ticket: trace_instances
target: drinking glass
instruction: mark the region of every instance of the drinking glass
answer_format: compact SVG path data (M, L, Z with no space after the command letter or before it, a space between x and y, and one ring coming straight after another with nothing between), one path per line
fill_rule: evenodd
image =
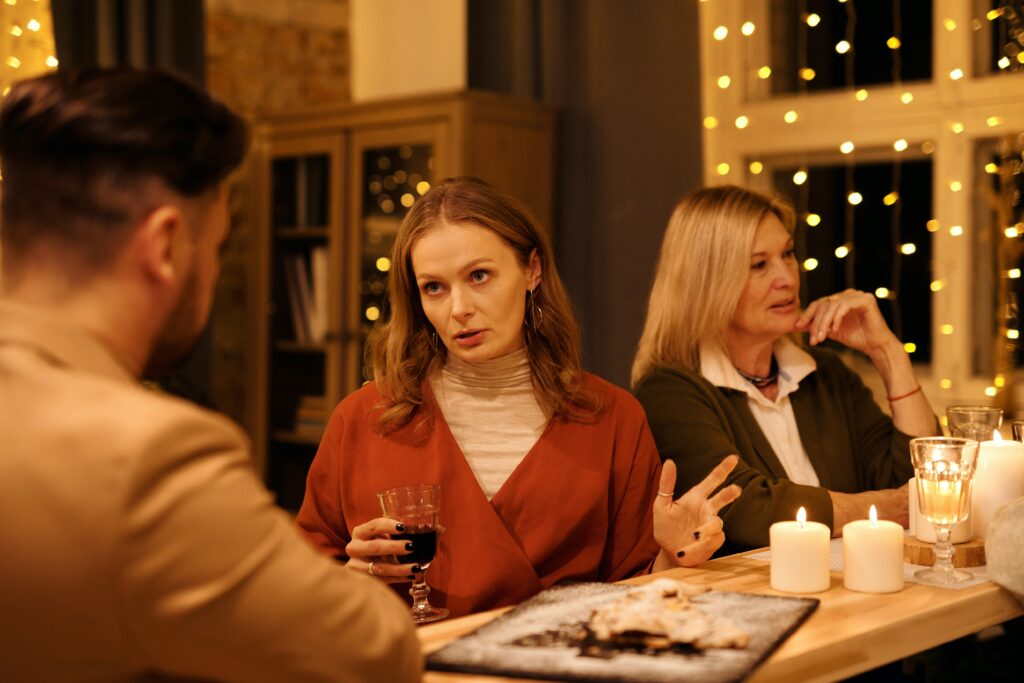
M953 551L951 541L952 528L969 517L971 506L971 483L976 463L979 444L976 440L952 437L926 437L911 439L910 447L917 483L917 500L920 511L936 529L935 558L933 568L917 571L915 576L924 583L947 585L973 578L970 573L954 569L952 562Z
M406 527L406 532L391 534L392 540L405 540L413 543L412 553L395 558L401 563L415 563L420 570L414 573L414 580L409 592L413 599L411 615L415 623L427 623L445 618L450 612L446 609L432 607L427 599L430 590L425 581L425 574L436 553L438 517L441 504L441 486L433 484L425 484L388 489L377 493L383 516L396 520Z
M948 425L951 436L976 440L980 442L992 439L995 431L999 429L1002 419L1002 409L986 406L966 405L948 406L946 412Z
M1011 420L1012 439L1019 442L1024 442L1024 420L1020 419Z

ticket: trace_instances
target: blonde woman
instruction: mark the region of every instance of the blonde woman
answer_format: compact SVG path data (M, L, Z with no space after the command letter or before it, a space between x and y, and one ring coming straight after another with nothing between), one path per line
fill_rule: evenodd
M674 464L661 465L641 407L630 394L580 369L579 331L554 263L548 234L519 202L477 180L462 178L436 185L413 206L396 235L389 278L390 321L376 329L369 346L375 380L346 398L335 410L308 475L306 495L297 524L318 548L390 584L407 584L421 569L402 558L415 549L390 536L401 531L394 520L381 517L375 491L413 484L441 484L443 500L440 523L446 528L429 569L430 603L459 615L518 602L562 580L613 581L654 569L698 565L724 543L718 510L740 493L728 486L713 496L734 462L721 462L699 486L674 500Z
M662 458L676 462L679 474L676 486L685 489L728 454L738 453L740 462L728 479L743 488L743 496L723 514L730 550L767 546L770 523L793 519L799 507L805 507L811 519L828 524L837 536L847 521L867 516L870 505L875 504L881 517L907 524L907 496L901 488L913 474L908 448L908 438L938 433L938 423L921 389L902 344L888 328L873 296L853 289L817 300L800 310L798 266L793 243L794 212L786 203L731 185L697 191L679 202L668 223L632 375L635 394L645 409ZM833 353L815 347L828 338L869 356L887 387L892 417L882 412L861 380ZM799 344L797 332L808 333L808 349Z

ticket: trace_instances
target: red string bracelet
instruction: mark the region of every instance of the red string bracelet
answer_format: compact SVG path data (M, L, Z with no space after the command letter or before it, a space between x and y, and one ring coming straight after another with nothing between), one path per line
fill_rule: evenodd
M898 396L892 397L888 397L888 402L893 403L905 399L918 393L922 391L922 388L919 384L915 389L907 393Z

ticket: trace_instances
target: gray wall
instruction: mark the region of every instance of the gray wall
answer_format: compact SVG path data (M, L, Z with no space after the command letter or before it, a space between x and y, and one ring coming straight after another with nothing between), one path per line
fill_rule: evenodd
M470 86L539 97L560 107L559 154L559 223L554 227L559 267L571 292L584 329L586 368L622 386L628 386L629 371L645 313L646 300L665 222L678 198L701 185L701 128L697 0L554 0L537 2L533 0L470 0L470 57L478 56L470 72ZM495 45L510 46L503 57Z

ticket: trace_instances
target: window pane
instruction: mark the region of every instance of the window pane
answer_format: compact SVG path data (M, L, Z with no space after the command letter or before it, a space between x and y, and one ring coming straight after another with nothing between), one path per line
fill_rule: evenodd
M849 87L888 84L898 81L919 81L932 79L932 0L918 0L899 2L880 2L876 0L849 0L843 4L832 0L772 0L772 76L772 94L782 95L804 90L814 92ZM807 80L800 75L805 67L813 70L813 78ZM849 46L841 46L841 41L846 41Z
M801 297L803 304L849 287L873 293L883 287L891 294L879 300L879 306L894 332L905 342L913 344L912 359L916 362L929 362L931 358L931 240L927 225L932 216L932 163L928 158L913 161L865 163L854 166L831 165L776 167L773 176L774 185L799 210L796 237L798 256L803 265ZM802 185L795 185L793 177L801 169L808 174ZM860 194L860 204L852 205L848 198L851 190Z

